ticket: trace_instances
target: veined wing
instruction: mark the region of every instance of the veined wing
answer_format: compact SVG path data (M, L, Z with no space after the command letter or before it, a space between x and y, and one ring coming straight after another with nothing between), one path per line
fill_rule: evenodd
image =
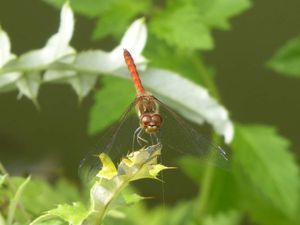
M160 132L160 140L163 145L163 152L170 150L174 152L173 154L177 153L182 154L190 154L194 156L198 157L206 163L218 166L224 167L228 167L228 156L224 149L219 146L215 144L209 139L202 135L200 131L196 130L191 123L188 122L162 102L157 100L159 104L160 108L160 114L163 119L163 123Z
M87 181L93 179L102 166L98 156L102 152L108 154L115 163L132 150L132 135L139 125L138 118L135 111L136 100L134 100L123 114L118 122L111 128L109 128L99 140L94 147L80 163L78 171L80 176L82 180Z

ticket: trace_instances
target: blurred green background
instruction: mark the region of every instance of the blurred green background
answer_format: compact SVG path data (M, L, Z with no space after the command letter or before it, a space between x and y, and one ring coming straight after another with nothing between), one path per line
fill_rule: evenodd
M205 51L203 55L207 64L212 66L216 73L215 80L224 105L229 110L231 117L237 122L256 124L260 123L274 126L278 128L280 134L288 138L292 144L291 148L299 161L300 106L299 102L300 92L300 80L292 77L285 77L273 71L266 66L267 61L271 59L276 50L289 40L299 35L300 19L300 2L295 0L279 1L266 0L262 1L254 0L251 8L230 20L232 26L229 31L213 31L213 36L215 40L215 48L210 51ZM44 84L39 93L38 100L41 106L41 110L37 111L33 104L26 98L17 101L17 91L0 94L0 159L10 172L17 174L21 174L25 172L56 174L63 174L78 181L76 170L80 161L98 140L99 136L88 136L87 131L89 111L94 102L94 91L79 105L76 95L69 85ZM42 1L34 0L21 1L17 0L0 0L0 24L10 36L12 47L12 51L18 55L31 49L40 48L51 34L56 32L59 21L58 10ZM95 48L110 50L118 43L108 37L100 41L90 39L96 23L95 19L76 14L76 29L71 43L78 51ZM195 188L191 186L191 191L196 192Z

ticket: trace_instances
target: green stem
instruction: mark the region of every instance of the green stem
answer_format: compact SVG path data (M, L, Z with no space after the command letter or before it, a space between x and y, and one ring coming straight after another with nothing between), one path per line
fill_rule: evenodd
M205 211L207 207L209 199L211 187L212 185L215 171L215 167L211 166L207 166L204 173L202 180L202 185L201 192L198 196L198 200L199 204L197 204L195 210L195 214L197 219L201 220L205 214ZM218 92L218 90L215 84L203 63L198 57L194 57L193 63L195 67L199 73L203 81L204 81L204 85L206 86L213 97L220 101L220 96ZM218 136L214 134L213 137L214 142L218 143L221 140Z
M1 162L0 163L0 173L6 174L7 176L7 182L9 186L15 194L17 192L17 188L14 184L10 179L9 173L8 172L5 168ZM28 221L30 221L30 217L28 213L27 213L25 208L21 202L18 203L18 209L19 207L20 211L27 220Z

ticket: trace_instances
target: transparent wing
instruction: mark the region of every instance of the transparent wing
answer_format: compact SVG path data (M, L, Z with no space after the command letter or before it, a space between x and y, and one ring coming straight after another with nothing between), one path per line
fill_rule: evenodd
M132 150L132 144L133 134L139 126L139 122L135 111L136 99L128 108L123 114L118 122L111 128L107 130L104 134L99 140L94 147L80 163L78 171L80 178L84 181L88 181L94 178L98 171L101 169L102 165L98 157L101 152L108 154L115 163Z
M160 131L159 138L163 146L162 154L167 151L171 151L173 155L177 153L182 154L190 154L198 157L206 163L224 167L228 167L228 158L227 154L224 149L214 143L206 137L202 135L200 130L194 125L188 122L163 103L157 99L160 107L160 113L163 119L163 123Z
M135 100L124 113L118 123L112 128L107 131L101 138L96 145L94 150L89 153L81 162L79 168L79 176L85 181L90 180L95 177L96 173L100 170L102 166L98 157L99 153L103 152L109 155L116 164L123 157L133 150L137 150L146 145L156 144L159 142L163 145L162 154L164 158L174 158L177 153L186 155L189 154L194 155L207 163L223 167L228 165L226 152L220 147L212 143L212 141L205 137L189 123L163 103L158 100L160 111L163 121L162 127L158 133L150 135L139 128L139 120L135 111L135 106L138 100ZM137 140L136 131L142 131L141 134L142 140Z

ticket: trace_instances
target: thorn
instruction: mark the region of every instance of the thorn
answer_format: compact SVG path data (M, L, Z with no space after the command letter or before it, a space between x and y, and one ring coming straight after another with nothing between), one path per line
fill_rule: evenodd
M38 112L39 111L40 113L41 109L41 108L36 98L33 98L32 101L35 106Z

